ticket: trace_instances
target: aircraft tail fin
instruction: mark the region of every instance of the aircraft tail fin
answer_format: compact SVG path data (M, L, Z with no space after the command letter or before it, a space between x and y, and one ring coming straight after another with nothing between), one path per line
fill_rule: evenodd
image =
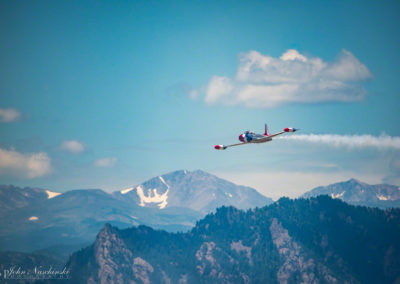
M264 135L267 136L269 136L268 131L268 127L266 123L265 124L265 131Z

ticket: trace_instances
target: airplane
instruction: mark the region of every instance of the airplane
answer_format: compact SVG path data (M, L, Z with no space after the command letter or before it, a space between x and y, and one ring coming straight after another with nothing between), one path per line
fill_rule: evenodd
M241 143L229 145L216 145L213 147L217 150L224 150L230 147L244 145L252 143L263 143L267 142L272 141L272 138L287 132L295 132L299 130L300 129L292 128L284 128L282 132L280 132L273 134L268 134L268 128L266 123L265 125L265 130L264 134L257 134L252 131L247 131L244 133L239 135L239 139Z

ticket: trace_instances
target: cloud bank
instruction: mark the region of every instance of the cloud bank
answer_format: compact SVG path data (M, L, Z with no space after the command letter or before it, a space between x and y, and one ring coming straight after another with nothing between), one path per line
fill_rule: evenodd
M253 51L239 55L240 61L235 79L223 76L213 76L206 87L205 102L209 104L240 105L251 108L267 108L286 103L306 103L331 102L351 102L363 100L367 92L358 82L363 81L373 77L367 67L363 64L347 50L343 50L333 62L324 62L321 58L302 55L297 50L289 49L278 58L273 57Z
M73 154L79 154L84 151L84 144L76 140L68 140L62 142L61 147L62 149L67 151Z
M23 154L18 152L13 149L10 150L0 149L0 174L17 176L26 178L34 178L46 175L51 172L51 160L45 152Z
M394 149L400 150L400 137L384 135L377 136L367 135L352 135L318 134L305 134L303 135L297 135L285 136L279 137L279 139L293 141L302 141L307 142L324 144L335 147L362 148Z
M117 158L113 157L108 157L110 158L104 158L95 160L94 165L97 167L114 167L117 162Z
M11 109L1 109L0 107L0 122L5 123L13 122L18 120L21 116L21 114L18 110L10 108Z

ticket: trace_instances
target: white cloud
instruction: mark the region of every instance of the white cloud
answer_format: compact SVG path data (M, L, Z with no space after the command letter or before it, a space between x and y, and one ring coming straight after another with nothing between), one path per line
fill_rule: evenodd
M355 178L361 181L371 184L378 184L382 182L382 175L378 174L363 174L352 172L330 172L328 173L318 172L280 171L275 172L271 171L266 171L264 172L253 172L249 173L243 172L224 172L216 174L220 177L241 185L244 185L252 187L256 189L265 196L270 197L276 200L284 196L295 198L312 189L319 186L325 186L334 183L348 180L351 178Z
M117 158L113 157L107 157L109 158L104 158L95 160L94 165L97 167L114 167L117 162Z
M17 121L21 116L21 114L18 110L10 108L11 109L1 109L0 107L0 122L4 122L5 123Z
M343 49L340 55L337 60L326 69L326 75L338 80L345 81L355 81L367 79L371 77L371 75L367 67L363 64L348 51Z
M18 152L13 149L10 150L0 149L0 173L4 175L12 175L22 177L34 178L46 175L51 171L51 160L45 152L23 154Z
M219 103L227 105L242 105L253 108L266 108L285 103L313 103L330 101L343 102L361 101L366 93L365 89L355 82L366 80L373 77L367 67L363 64L348 51L344 49L334 62L325 62L320 58L308 57L291 48L278 58L264 55L256 51L241 54L239 66L237 71L236 78L232 78L221 76L213 76L207 86L205 98L206 103L212 104Z
M199 95L199 91L194 89L193 89L189 91L188 90L189 97L193 100L197 99L198 95Z
M367 135L342 135L326 134L322 135L318 134L305 134L299 135L283 136L278 138L284 140L297 141L301 141L315 143L320 143L336 147L361 148L367 148L390 149L400 149L400 137L384 135L377 136Z
M299 52L293 49L289 49L279 58L284 61L294 60L298 60L304 62L308 61L307 60L307 58L299 53Z
M280 103L293 101L299 86L295 84L266 85L254 85L250 84L241 88L238 92L236 96L236 102L244 105L248 107L272 107ZM266 96L268 96L268 100L263 99Z
M61 145L61 147L62 149L74 154L78 154L84 151L84 144L76 140L65 140Z
M227 77L214 76L211 80L207 88L205 100L208 103L213 103L218 101L221 100L223 101L227 99L226 97L232 92L233 88L233 86L230 79Z

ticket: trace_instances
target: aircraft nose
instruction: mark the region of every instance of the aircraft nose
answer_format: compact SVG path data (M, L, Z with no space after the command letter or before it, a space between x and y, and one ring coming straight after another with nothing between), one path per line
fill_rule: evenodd
M239 140L242 142L244 142L244 137L243 136L245 135L242 134L240 135L239 136Z

